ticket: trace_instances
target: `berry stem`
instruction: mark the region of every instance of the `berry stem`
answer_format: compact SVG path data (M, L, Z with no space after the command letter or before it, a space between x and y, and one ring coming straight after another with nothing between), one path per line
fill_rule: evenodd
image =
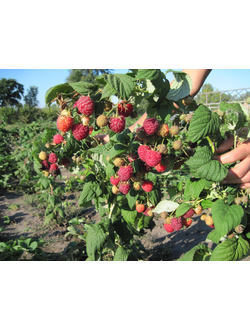
M207 137L206 137L212 150L213 154L215 153L215 147L213 142L208 135Z
M110 207L110 210L108 218L111 219L112 213L115 206L115 203L112 203Z

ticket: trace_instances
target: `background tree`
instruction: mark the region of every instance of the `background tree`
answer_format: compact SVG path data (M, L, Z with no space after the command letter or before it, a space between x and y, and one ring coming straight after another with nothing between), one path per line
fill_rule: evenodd
M113 71L113 69L72 69L70 70L69 71L69 75L66 80L66 82L76 82L83 81L87 82L94 83L96 77L101 74L105 74L112 73Z
M23 85L18 83L15 79L8 79L2 78L0 81L0 105L1 107L5 106L7 107L12 106L16 106L20 105L19 99L20 101L24 92L24 87Z
M201 92L197 95L196 100L197 103L209 104L212 103L221 103L219 102L224 101L228 102L233 100L233 98L230 94L222 93L217 90L215 90L213 86L210 84L208 83L203 85ZM206 93L208 94L203 94Z
M27 90L27 93L24 97L25 104L29 105L31 107L36 107L38 104L39 103L37 99L38 91L38 87L32 86Z

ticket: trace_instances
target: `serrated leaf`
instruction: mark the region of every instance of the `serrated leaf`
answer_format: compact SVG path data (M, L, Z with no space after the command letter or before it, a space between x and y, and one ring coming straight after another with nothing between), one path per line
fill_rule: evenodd
M137 73L136 79L147 79L151 81L157 80L158 78L161 74L161 70L157 69L139 69Z
M168 93L166 97L168 100L177 101L182 99L189 95L191 91L192 87L192 82L191 77L187 74L186 73L172 70L169 70L165 73L171 72L174 74L175 78L171 85L170 91Z
M178 208L179 204L172 201L166 200L159 202L155 208L154 209L154 213L161 214L159 213L165 212L170 213L174 211Z
M203 259L205 255L209 255L211 252L211 250L204 244L199 244L193 248L189 251L184 254L179 260L180 261L198 261L203 260Z
M130 249L124 248L123 246L119 246L115 253L113 260L114 261L127 261L128 257L132 250Z
M207 239L210 240L216 244L219 244L219 242L222 236L218 231L217 232L215 228L214 230L213 230L208 234Z
M98 89L98 85L96 84L91 83L82 81L78 82L72 83L68 83L76 92L82 95L88 95L88 94L96 92Z
M244 212L241 206L237 205L232 205L230 206L223 201L224 200L218 199L212 206L212 216L216 230L222 236L226 235L229 232L233 229L240 224L244 216Z
M55 207L55 196L50 195L48 199L49 203L51 204L54 209Z
M193 143L198 141L205 137L215 133L219 130L220 124L220 118L217 113L212 112L209 108L203 105L200 105L197 110L196 110L190 123L190 125L188 135L188 139Z
M226 176L228 172L228 169L222 164L218 161L217 160L213 160L213 155L211 150L208 146L205 146L201 147L197 147L196 154L184 163L189 167L190 171L195 178L199 178L204 179L215 182L221 182Z
M61 84L54 86L47 90L46 94L45 95L45 104L49 106L53 100L57 97L59 93L73 93L74 91L74 89L67 83L63 83L65 84Z
M240 236L238 239L236 238L227 239L216 247L213 251L212 254L210 261L235 261L241 259L243 256L248 254L249 250L249 243Z
M127 197L128 204L130 208L130 209L134 208L136 200L138 199L139 192L133 189L130 189L129 193L127 194L126 195L126 199Z
M116 92L114 88L113 88L107 83L104 87L102 92L102 96L101 99L105 99L110 97L116 94Z
M129 99L130 96L133 90L135 84L134 83L133 78L126 74L108 74L110 75L106 75L108 85L112 88L111 89L115 90L115 94L117 94L122 98Z
M126 222L134 224L133 223L135 222L137 215L138 214L136 210L131 210L127 208L122 208L121 211L121 213L123 217Z
M98 182L96 182L96 180L95 176L91 174L91 175L88 176L86 181L85 183L79 199L79 206L81 207L82 204L91 201L96 195L95 187L96 189L97 187Z
M101 225L102 224L95 224L90 226L89 226L87 234L86 243L86 251L89 257L93 258L94 261L96 252L101 250L108 236L108 235L104 230Z
M109 152L110 159L112 159L117 156L121 154L126 152L127 148L128 147L122 144L115 144L111 149Z

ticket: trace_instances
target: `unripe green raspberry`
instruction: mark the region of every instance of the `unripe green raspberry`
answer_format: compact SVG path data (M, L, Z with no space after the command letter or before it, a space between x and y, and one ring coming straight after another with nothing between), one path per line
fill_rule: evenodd
M174 140L173 147L175 150L180 150L182 147L183 146L182 141L178 140L176 140L175 142Z
M240 197L236 197L234 200L234 202L235 204L240 205L242 203L242 199Z
M172 126L170 129L171 136L172 134L174 136L179 134L179 127L175 125L176 126Z
M184 120L185 120L186 123L190 123L193 117L193 114L189 113L191 114L187 114Z
M48 157L46 152L42 151L39 153L39 158L42 160L46 160L47 158Z
M241 197L242 203L247 203L248 201L248 197L249 196L245 195Z

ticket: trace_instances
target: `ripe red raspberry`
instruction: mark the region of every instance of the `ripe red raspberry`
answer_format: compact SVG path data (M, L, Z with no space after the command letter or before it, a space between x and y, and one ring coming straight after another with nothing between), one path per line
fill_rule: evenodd
M152 118L149 118L145 120L143 124L144 131L149 135L153 135L157 131L159 127L159 123L156 119Z
M118 186L118 185L120 181L119 177L117 178L116 178L113 176L111 176L110 181L112 185Z
M191 207L182 217L185 219L192 218L192 217L195 213L195 212Z
M192 223L192 219L191 218L185 219L184 217L183 221L183 225L187 227L189 227Z
M114 117L110 118L109 123L108 125L111 130L116 133L122 133L120 132L124 131L126 122L125 121L124 117L122 116L120 117Z
M53 164L57 163L57 155L54 153L50 153L49 156L48 161Z
M86 138L89 134L89 126L84 126L83 124L79 123L77 124L75 124L72 128L72 133L76 140L80 141Z
M130 190L130 184L128 183L120 183L119 188L120 192L126 195Z
M56 123L57 125L58 130L59 130L63 132L67 132L71 129L74 124L74 119L72 117L68 116L60 115L58 118Z
M78 99L78 100L75 104L75 105L78 109L78 113L79 112L87 116L89 116L93 114L94 112L95 102L88 96L83 96Z
M63 142L64 141L64 137L59 134L56 134L53 138L53 142L57 144L59 144Z
M148 150L146 154L145 159L146 164L150 166L151 167L153 167L157 165L161 162L161 159L162 157L160 152L157 152L153 150Z
M149 146L141 145L140 145L138 149L138 154L140 159L144 162L146 161L146 153L150 150L151 150Z
M44 160L40 162L42 166L43 169L49 169L50 165L49 167L49 164L47 160Z
M175 231L179 231L183 226L183 222L182 217L177 217L179 218L172 218L171 220L171 224L173 228Z
M141 213L145 211L145 205L141 204L138 204L136 207L136 211L139 213Z
M156 171L159 172L165 172L165 171L167 167L166 165L161 164L161 161L159 164L155 166Z
M53 176L57 176L55 175L60 174L60 171L57 165L55 164L51 164L49 170L49 171Z
M174 231L174 229L171 224L164 223L166 224L164 224L164 229L169 233L175 232Z
M153 188L153 186L154 186L152 181L146 180L142 183L142 184L141 188L146 192L151 192Z
M127 181L131 178L133 173L133 169L132 165L126 165L128 166L120 167L117 173L120 180L121 181Z
M133 105L129 103L123 102L121 102L118 106L118 111L119 115L123 115L124 117L128 117L132 114L133 110Z

